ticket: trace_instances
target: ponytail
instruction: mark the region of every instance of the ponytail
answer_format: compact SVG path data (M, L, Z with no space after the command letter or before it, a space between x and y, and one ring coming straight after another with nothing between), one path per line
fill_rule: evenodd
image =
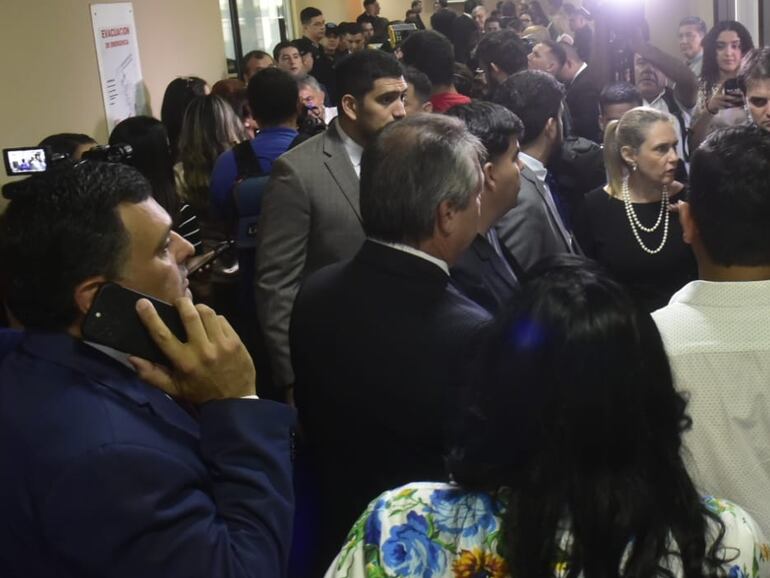
M619 122L618 120L613 120L606 126L604 137L604 151L603 151L606 174L610 193L613 197L619 197L620 195L624 167L625 163L620 153L620 146L618 142L617 133Z

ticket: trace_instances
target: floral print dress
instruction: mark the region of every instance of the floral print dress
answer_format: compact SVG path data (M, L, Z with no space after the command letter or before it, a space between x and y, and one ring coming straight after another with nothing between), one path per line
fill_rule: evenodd
M386 492L372 502L350 531L347 541L327 572L325 578L510 578L506 561L497 553L502 501L484 492L469 492L451 484L432 483L414 483ZM728 562L725 569L729 578L770 578L770 547L753 519L740 507L727 501L706 496L703 503L725 523L725 533L722 543ZM556 560L554 566L554 578L563 578L567 573L567 563ZM683 576L677 558L672 555L665 565L678 577ZM568 551L570 536L566 531L560 540L561 551Z

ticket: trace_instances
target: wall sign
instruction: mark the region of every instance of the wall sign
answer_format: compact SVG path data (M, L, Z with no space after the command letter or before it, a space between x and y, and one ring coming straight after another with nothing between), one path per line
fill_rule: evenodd
M140 61L132 2L100 4L91 4L91 15L105 110L109 133L121 120L144 113L145 109L144 87Z

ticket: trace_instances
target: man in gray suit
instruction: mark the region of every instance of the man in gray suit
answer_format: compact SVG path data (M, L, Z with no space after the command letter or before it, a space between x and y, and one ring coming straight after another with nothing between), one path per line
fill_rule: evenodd
M554 254L579 252L577 245L564 223L557 207L558 198L554 198L553 181L546 168L548 161L561 150L563 139L564 88L553 76L543 71L521 71L506 79L494 93L493 100L509 109L521 119L524 125L524 134L520 141L521 151L519 157L523 163L518 204L501 218L496 227L500 239L511 252L517 261L525 270L544 257Z
M294 299L302 281L307 275L322 267L354 256L364 240L359 204L359 178L361 157L365 144L382 127L405 116L404 101L407 88L400 64L390 55L374 50L351 54L335 67L338 116L326 132L310 139L282 156L274 163L263 201L257 245L255 286L258 312L278 386L286 389L290 400L294 377L291 365L288 330Z

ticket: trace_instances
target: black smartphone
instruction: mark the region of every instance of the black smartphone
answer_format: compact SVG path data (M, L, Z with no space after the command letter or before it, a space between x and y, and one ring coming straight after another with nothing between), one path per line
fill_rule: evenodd
M152 302L160 317L178 339L184 343L188 340L180 315L175 307L157 299L123 287L114 283L107 283L101 287L83 323L82 332L84 340L108 347L170 367L169 361L155 343L139 317L135 309L136 302L141 298L146 298Z
M207 267L211 265L215 259L229 249L235 244L235 240L227 240L218 244L212 249L201 255L191 257L187 262L187 266L188 276L191 276L200 271L204 271Z
M7 176L20 176L44 172L49 168L51 161L51 153L49 147L28 147L24 148L15 148L3 149L3 156Z
M725 81L723 85L723 91L725 95L733 97L739 98L743 101L744 95L741 89L739 88L737 79L732 78ZM742 103L733 105L734 106L741 106Z

